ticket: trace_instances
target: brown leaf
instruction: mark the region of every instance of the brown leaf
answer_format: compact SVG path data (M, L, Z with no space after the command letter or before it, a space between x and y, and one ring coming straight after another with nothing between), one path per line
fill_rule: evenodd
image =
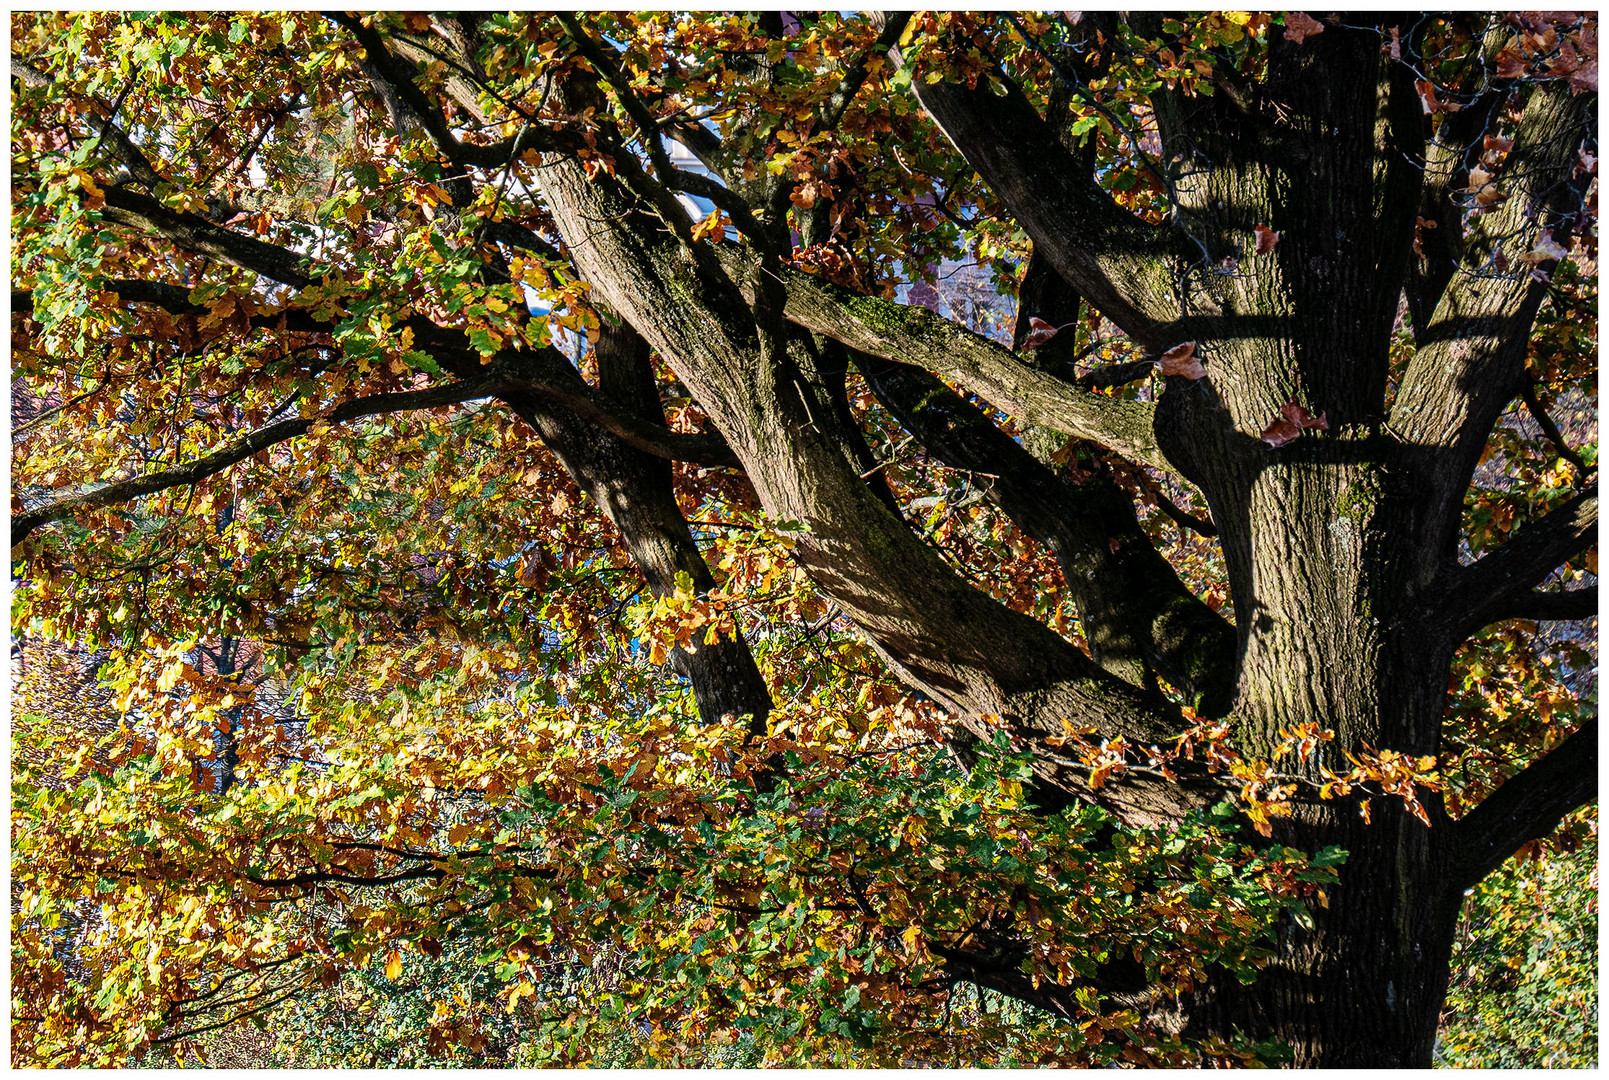
M1549 259L1560 259L1565 258L1569 255L1569 251L1553 237L1551 231L1543 231L1532 253L1539 257L1538 261Z
M1569 83L1573 93L1590 92L1597 92L1597 64L1594 60L1584 64L1571 75Z
M1426 231L1436 229L1437 221L1417 217L1412 249L1420 258L1425 256L1423 245Z
M1277 448L1299 437L1301 430L1298 426L1281 417L1270 422L1265 428L1260 437L1262 441L1271 447Z
M1502 49L1496 57L1496 70L1498 77L1506 79L1516 79L1524 76L1529 66L1520 52L1509 45Z
M1051 341L1061 330L1076 324L1072 323L1054 326L1046 321L1037 317L1030 317L1030 332L1024 340L1022 347L1026 349L1033 349L1041 347Z
M1304 407L1296 403L1294 399L1281 406L1281 416L1271 421L1260 436L1261 440L1270 446L1276 448L1297 439L1305 428L1328 429L1327 414L1322 414L1316 418Z
M1388 47L1388 53L1391 60L1401 60L1400 28L1393 26L1390 31L1390 43Z
M1477 165L1471 168L1469 174L1468 191L1475 195L1475 202L1482 207L1490 206L1501 200L1501 196L1496 186L1492 181L1492 173Z
M1199 359L1194 356L1196 342L1190 341L1181 344L1163 353L1159 359L1161 373L1165 376L1177 375L1193 381L1203 378L1207 374Z
M1281 406L1281 412L1284 418L1295 424L1301 429L1314 428L1328 431L1327 414L1321 414L1315 418L1307 408L1296 403L1294 399Z
M1581 175L1596 175L1596 165L1597 159L1595 155L1588 152L1583 142L1578 152L1578 161L1572 171L1572 176Z
M1254 226L1254 232L1256 237L1254 253L1259 256L1271 253L1280 239L1280 233L1267 226L1259 224Z
M1450 113L1458 111L1462 106L1452 102L1441 102L1437 96L1435 85L1431 81L1422 79L1416 81L1415 85L1421 99L1423 113L1432 114L1439 112Z
M1292 12L1286 16L1284 35L1286 40L1296 44L1301 44L1307 37L1321 33L1324 29L1324 25L1307 14L1299 12Z

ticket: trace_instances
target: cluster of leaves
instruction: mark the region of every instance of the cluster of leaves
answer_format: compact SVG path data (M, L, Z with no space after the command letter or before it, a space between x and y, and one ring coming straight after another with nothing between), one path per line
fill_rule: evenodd
M771 738L750 743L741 724L690 729L660 708L605 724L519 696L442 714L440 678L409 692L329 708L308 738L326 757L264 770L220 796L193 763L201 746L163 725L148 751L113 733L94 754L20 768L13 790L20 919L13 992L31 1004L16 1036L26 1058L52 1064L113 1063L147 1045L201 1032L213 1006L248 1013L377 963L388 980L402 976L405 952L440 958L445 944L471 942L512 1012L527 997L543 1004L553 1039L524 1038L522 1054L545 1049L554 1062L587 1061L593 1044L568 1008L555 974L619 963L613 984L594 990L588 1012L645 1027L653 1061L695 1060L705 1044L749 1038L766 1061L886 1062L951 1056L1005 1037L982 1019L965 1030L934 1022L953 986L942 958L1012 928L1026 976L1066 984L1115 959L1138 964L1162 987L1187 988L1213 962L1251 974L1269 953L1272 924L1331 878L1336 857L1253 849L1225 832L1233 811L1165 833L1123 830L1093 808L1046 816L1023 804L1028 762L997 747L964 776L930 738L875 722L911 710L909 701L849 715L806 701L776 718ZM1046 1023L1021 1051L1048 1061L1187 1061L1190 1052L1127 1011L1104 1008L1092 989L1075 1023ZM445 998L431 1020L430 1054L482 1049L483 1027Z
M1596 842L1571 855L1513 861L1479 884L1467 899L1453 958L1453 980L1437 1048L1438 1062L1454 1067L1594 1068L1598 1060L1598 944ZM1595 820L1574 823L1595 835Z

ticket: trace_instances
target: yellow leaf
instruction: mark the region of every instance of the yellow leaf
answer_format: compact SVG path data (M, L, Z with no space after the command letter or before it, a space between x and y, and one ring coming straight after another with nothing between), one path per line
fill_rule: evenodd
M393 949L387 956L384 971L388 980L395 981L400 975L402 971L402 958L399 950Z

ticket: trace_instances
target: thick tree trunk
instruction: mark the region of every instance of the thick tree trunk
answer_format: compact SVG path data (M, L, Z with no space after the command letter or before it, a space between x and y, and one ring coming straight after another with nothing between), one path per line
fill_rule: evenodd
M1249 987L1221 970L1187 1000L1187 1036L1248 1036L1254 1041L1274 1040L1291 1048L1297 1067L1429 1067L1448 980L1453 933L1461 892L1445 888L1448 866L1434 834L1400 807L1377 805L1371 823L1365 823L1350 805L1321 808L1299 831L1306 842L1336 843L1351 852L1337 884L1327 891L1328 906L1312 905L1310 929L1285 916L1278 927L1278 955Z
M1359 795L1327 802L1311 797L1326 772L1347 773L1350 755L1389 749L1416 756L1437 754L1449 662L1458 636L1437 616L1432 602L1441 560L1416 546L1424 498L1401 453L1360 427L1304 436L1280 447L1225 439L1220 454L1198 457L1223 540L1240 638L1239 683L1233 713L1237 747L1255 757L1269 757L1285 729L1312 722L1336 735L1297 770L1307 782L1289 818L1276 821L1273 841L1311 852L1335 844L1349 853L1336 884L1310 909L1311 927L1282 918L1275 959L1249 987L1223 972L1196 989L1186 1007L1188 1034L1275 1041L1293 1048L1297 1065L1333 1067L1428 1067L1446 988L1452 933L1462 889L1451 870L1450 822L1433 792L1419 791L1430 826L1411 814L1398 796L1374 794L1364 818ZM1241 385L1255 385L1256 358L1245 346L1237 361ZM1271 348L1261 359L1270 382L1280 379L1283 359ZM1343 294L1333 306L1341 318L1352 308ZM1233 427L1244 431L1256 421L1249 415Z

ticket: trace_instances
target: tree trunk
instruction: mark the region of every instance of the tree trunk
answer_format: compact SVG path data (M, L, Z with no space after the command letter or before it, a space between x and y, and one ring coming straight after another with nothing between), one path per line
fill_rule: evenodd
M1239 683L1233 715L1237 746L1252 757L1269 758L1285 730L1310 722L1336 735L1301 766L1278 762L1307 780L1287 818L1275 820L1273 842L1311 851L1334 844L1349 853L1334 887L1309 908L1311 927L1285 915L1278 928L1277 956L1251 987L1222 972L1197 989L1187 1004L1187 1033L1277 1041L1293 1048L1297 1065L1332 1067L1428 1067L1446 989L1453 930L1462 889L1451 870L1450 823L1435 793L1419 789L1428 827L1396 795L1360 794L1327 802L1312 797L1330 773L1346 773L1353 755L1388 749L1415 756L1437 754L1448 667L1458 637L1434 612L1433 597L1439 561L1416 546L1424 502L1418 481L1399 455L1359 427L1307 434L1281 447L1224 441L1228 454L1204 460L1214 520L1220 525L1235 605L1240 647ZM1344 295L1334 299L1339 318L1353 309ZM1270 362L1268 382L1290 376ZM1241 375L1254 365L1243 355Z
M1254 1041L1274 1040L1293 1049L1296 1067L1429 1068L1448 980L1453 934L1461 893L1444 887L1447 864L1429 830L1400 807L1376 804L1372 823L1365 823L1351 806L1323 806L1299 832L1311 842L1336 843L1351 852L1335 886L1327 890L1327 906L1310 904L1311 928L1286 915L1279 920L1277 956L1250 986L1219 970L1186 1001L1189 1037L1247 1035Z

